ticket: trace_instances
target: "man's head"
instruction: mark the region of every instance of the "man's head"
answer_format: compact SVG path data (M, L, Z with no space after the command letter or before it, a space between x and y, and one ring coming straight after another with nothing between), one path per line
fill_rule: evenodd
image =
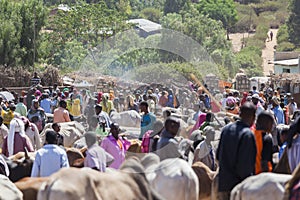
M19 102L22 103L24 102L24 97L20 96L19 98Z
M143 112L148 112L148 103L145 101L144 101L140 103L139 107L142 113Z
M179 119L171 116L167 118L165 122L165 129L175 137L177 134L180 127L180 123Z
M262 111L258 116L256 122L256 128L257 130L261 130L269 133L271 132L273 127L274 119L271 113L266 111Z
M118 138L119 132L120 134L120 129L119 124L115 123L112 123L110 126L110 131L115 138Z
M95 133L91 132L88 132L84 135L87 146L89 148L97 142L97 137Z
M9 109L12 111L15 111L16 109L16 107L14 103L10 103L9 105Z
M53 130L48 130L46 133L46 140L47 144L57 144L57 136L56 132L52 131Z
M256 91L257 88L258 87L254 86L252 87L253 91Z
M3 118L4 117L0 116L0 127L3 123Z
M206 115L206 122L212 122L213 120L213 114L210 112L209 111Z
M288 137L289 130L289 126L287 125L281 125L283 126L279 126L277 129L278 132L280 136L280 140L282 144L283 143L287 141Z
M96 104L98 105L95 105L95 111L96 115L99 115L100 114L102 110L102 106L100 104Z
M259 101L259 95L257 94L253 94L252 97L252 101L254 105L257 105Z
M52 125L52 129L56 132L58 133L59 131L60 133L61 127L58 123L53 123Z
M59 103L59 106L63 108L66 108L67 106L67 104L65 100L61 100Z
M280 105L280 103L277 97L275 96L273 96L271 100L271 102L273 106L274 107L278 107L276 106Z
M256 108L254 104L250 102L246 102L241 106L240 111L240 116L242 121L250 126L252 125L255 119L255 116Z
M40 108L39 107L39 103L37 99L34 99L32 102L33 107L36 109Z
M203 131L205 136L206 136L206 139L205 139L209 144L210 142L215 140L215 129L213 127L209 126L205 127Z

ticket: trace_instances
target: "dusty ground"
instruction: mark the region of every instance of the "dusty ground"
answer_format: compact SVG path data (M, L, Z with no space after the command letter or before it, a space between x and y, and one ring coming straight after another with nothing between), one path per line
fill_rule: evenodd
M265 76L270 75L270 72L274 73L274 65L272 64L268 64L269 62L274 60L274 46L278 45L277 44L277 40L276 38L278 30L279 29L271 29L269 30L273 32L273 40L271 41L267 37L266 41L266 45L265 49L262 50L263 65L264 73Z

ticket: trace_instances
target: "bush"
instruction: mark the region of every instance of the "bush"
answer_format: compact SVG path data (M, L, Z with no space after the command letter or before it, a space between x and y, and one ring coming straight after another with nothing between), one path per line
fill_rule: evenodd
M288 29L287 25L284 25L280 27L277 34L277 42L279 45L283 42L287 42L289 40L289 36Z
M260 48L252 46L249 46L243 49L237 54L236 59L240 66L240 68L244 69L245 70L247 75L251 77L252 76L259 76L263 74L262 65L261 51Z
M140 16L141 17L157 23L161 22L160 21L161 16L162 18L162 12L159 10L158 9L149 7L150 8L146 8L141 11Z
M281 43L277 45L276 50L279 51L294 51L295 49L295 45L289 42L281 42Z
M280 9L282 5L278 2L272 1L266 1L266 2L258 4L255 4L253 7L253 8L257 15L258 16L262 13L268 11L275 12Z

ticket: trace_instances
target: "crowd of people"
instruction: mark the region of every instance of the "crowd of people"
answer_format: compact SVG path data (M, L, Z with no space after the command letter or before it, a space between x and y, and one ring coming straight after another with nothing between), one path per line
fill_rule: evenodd
M160 117L159 112L162 108L180 108L182 96L178 98L171 88L156 88L146 87L144 91L136 90L131 94L126 94L111 90L107 93L98 92L93 94L86 89L78 90L73 87L59 87L55 85L46 89L39 88L39 80L35 73L34 82L35 86L20 95L13 92L15 100L8 102L1 98L0 135L0 144L2 148L2 154L7 157L26 150L30 152L37 151L31 174L32 177L38 177L49 176L63 167L70 167L64 146L64 138L60 132L60 124L73 121L83 117L87 123L87 132L84 136L87 149L84 166L103 172L109 167L119 169L126 157L126 152L132 143L122 134L120 125L110 119L110 112L135 111L141 115L140 132L138 138L141 142L141 149L143 153L156 153L162 160L170 158L180 158L188 160L187 154L179 150L179 145L182 140L178 135L181 124L181 118L173 114L171 109L165 109ZM259 90L254 86L252 90L241 94L237 91L225 88L224 93L209 94L207 88L197 87L190 87L191 92L198 95L196 99L189 107L195 109L192 118L194 124L187 137L193 142L194 154L194 162L201 161L214 171L219 169L219 190L221 199L229 199L232 188L249 176L263 172L271 172L275 165L273 161L273 154L279 151L279 158L284 154L286 147L291 146L290 125L294 119L298 109L297 104L291 94L283 92L280 88L274 89L263 85ZM47 119L53 114L52 130L45 133L45 144L42 144L39 135L44 129ZM292 172L300 161L300 155L293 152L287 151ZM0 158L0 172L8 176L6 164ZM227 115L221 123L217 118L214 113L223 111ZM221 130L220 139L217 147L214 143L217 130ZM279 125L282 125L280 129L275 128Z

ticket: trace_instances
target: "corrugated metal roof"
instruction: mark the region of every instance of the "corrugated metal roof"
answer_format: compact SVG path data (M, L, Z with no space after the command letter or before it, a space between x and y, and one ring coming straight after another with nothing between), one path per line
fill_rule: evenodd
M299 60L298 58L296 59L292 59L284 60L269 62L272 64L286 66L298 66L299 64Z
M146 32L151 32L156 31L162 29L162 26L159 24L146 19L132 19L127 21L130 23L137 24L137 27L145 31Z

